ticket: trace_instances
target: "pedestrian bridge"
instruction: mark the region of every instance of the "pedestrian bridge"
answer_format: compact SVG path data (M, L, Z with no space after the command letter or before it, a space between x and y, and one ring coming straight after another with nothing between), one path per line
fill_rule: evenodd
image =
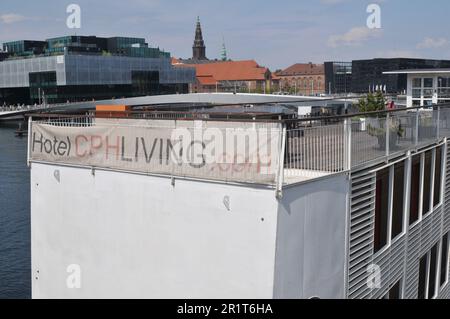
M340 98L301 96L291 96L256 94L213 93L212 93L201 93L197 94L185 94L149 96L109 100L90 101L86 102L70 103L46 105L10 107L0 107L0 120L7 120L23 118L36 113L47 113L56 112L60 113L69 112L78 112L94 110L97 105L127 105L132 107L155 106L167 107L168 110L176 105L192 105L192 107L202 105L218 105L279 103L288 104L292 103L295 106L312 106L325 107L330 103L334 104L338 103L347 106L353 103L352 98Z

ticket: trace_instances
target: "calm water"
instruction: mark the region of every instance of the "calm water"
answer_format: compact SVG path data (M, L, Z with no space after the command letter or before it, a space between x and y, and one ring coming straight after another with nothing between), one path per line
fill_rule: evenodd
M31 272L30 243L30 210L29 171L26 165L26 158L27 138L16 138L14 134L17 124L9 126L10 127L0 124L0 298L31 298Z

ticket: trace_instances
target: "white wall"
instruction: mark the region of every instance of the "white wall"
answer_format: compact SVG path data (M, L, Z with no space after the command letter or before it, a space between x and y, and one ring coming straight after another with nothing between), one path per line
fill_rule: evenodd
M349 181L346 175L337 175L307 183L284 190L283 197L279 207L278 217L277 248L275 272L274 298L305 298L318 297L323 299L338 298L345 298L345 272L346 236L347 196L349 188Z
M31 177L32 250L33 298L273 298L273 287L277 215L277 203L274 190L250 188L212 183L177 180L174 188L170 179L97 170L94 177L90 170L55 166L33 163ZM77 263L81 268L81 289L68 289L66 283L68 277L67 266ZM230 212L224 205L224 196L230 196Z

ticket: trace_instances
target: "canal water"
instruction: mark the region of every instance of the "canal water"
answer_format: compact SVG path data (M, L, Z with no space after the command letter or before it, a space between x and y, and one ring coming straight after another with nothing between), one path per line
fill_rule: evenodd
M6 125L0 123L0 299L9 298L31 298L31 292L30 219L30 202L29 171L26 164L26 160L27 138L18 138L13 135L18 126L17 124Z

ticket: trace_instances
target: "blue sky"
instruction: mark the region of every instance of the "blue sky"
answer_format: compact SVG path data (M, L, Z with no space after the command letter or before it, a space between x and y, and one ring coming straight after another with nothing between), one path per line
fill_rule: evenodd
M450 59L450 29L446 23L450 9L450 0L422 0L270 0L115 0L41 0L37 1L23 0L0 0L0 42L21 39L42 39L69 34L111 36L117 35L145 37L151 45L170 51L176 57L190 57L196 18L201 17L208 58L219 58L223 37L231 59L252 59L273 69L284 68L296 62L322 62L328 60L347 60L380 57L421 57ZM82 28L76 31L66 28L66 7L72 3L80 4L82 11ZM369 3L377 3L381 6L382 30L369 30L366 26L367 17L366 8Z

